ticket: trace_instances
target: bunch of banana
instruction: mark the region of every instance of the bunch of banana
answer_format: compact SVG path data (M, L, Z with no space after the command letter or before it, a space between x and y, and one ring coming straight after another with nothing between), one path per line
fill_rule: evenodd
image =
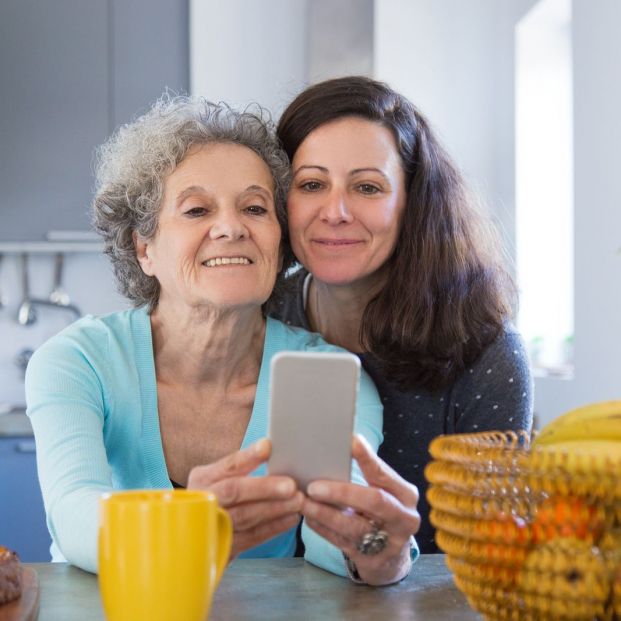
M572 441L597 440L608 442L621 443L621 400L594 403L574 409L560 416L544 427L534 441L532 446L543 446Z
M540 486L549 493L560 493L564 484L573 494L586 495L608 500L621 499L621 489L618 483L618 477L621 470L621 401L607 401L584 406L565 413L546 426L533 441L530 459L530 465ZM553 472L559 475L546 478L540 475ZM571 478L564 481L562 473Z

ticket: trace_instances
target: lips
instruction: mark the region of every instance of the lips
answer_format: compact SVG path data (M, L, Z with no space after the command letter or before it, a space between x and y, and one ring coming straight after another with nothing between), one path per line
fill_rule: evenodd
M339 238L316 238L311 241L317 244L327 247L344 247L351 246L363 243L361 239Z
M253 263L248 257L242 256L237 256L229 257L219 256L217 257L213 257L207 260L202 263L205 267L210 267L226 266L235 265L233 266L242 265L249 265Z

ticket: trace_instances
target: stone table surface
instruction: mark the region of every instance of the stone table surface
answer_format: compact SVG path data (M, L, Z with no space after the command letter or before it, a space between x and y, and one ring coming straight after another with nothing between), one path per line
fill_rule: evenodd
M316 568L299 558L236 560L229 567L214 598L210 617L211 621L294 619L298 621L313 620L337 620L380 621L384 619L432 621L453 619L461 621L480 620L480 616L470 609L465 598L456 588L442 555L422 555L415 565L410 576L399 584L381 588L375 588L357 585ZM37 572L41 591L39 621L104 621L96 576L64 563L42 564L26 564Z

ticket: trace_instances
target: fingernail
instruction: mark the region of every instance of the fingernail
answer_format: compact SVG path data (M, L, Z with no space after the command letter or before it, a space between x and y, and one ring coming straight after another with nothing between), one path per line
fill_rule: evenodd
M321 498L327 495L328 491L327 486L321 483L313 482L308 486L307 491L310 496L314 498Z
M289 495L294 491L295 486L292 481L279 481L276 487L276 491L282 496Z

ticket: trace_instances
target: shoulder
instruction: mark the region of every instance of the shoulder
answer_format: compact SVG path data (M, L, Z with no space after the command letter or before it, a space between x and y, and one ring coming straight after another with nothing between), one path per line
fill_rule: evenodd
M40 361L53 360L77 355L90 361L107 357L108 345L111 340L130 340L136 324L142 324L149 319L144 309L131 309L104 315L88 315L75 322L52 337L37 349L32 358L31 363L36 364Z
M523 339L517 330L510 324L506 324L502 331L494 341L488 345L477 360L472 366L471 371L475 374L491 374L495 368L498 371L512 371L522 376L526 376L530 375L530 367L528 355Z

